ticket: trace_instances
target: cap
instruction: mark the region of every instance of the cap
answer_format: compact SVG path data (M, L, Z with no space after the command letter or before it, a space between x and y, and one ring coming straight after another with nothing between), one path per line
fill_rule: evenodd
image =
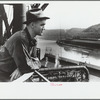
M50 18L45 16L43 13L42 9L38 8L35 8L26 12L26 21L23 23L25 24L29 23L33 21L35 21L41 19L50 19Z

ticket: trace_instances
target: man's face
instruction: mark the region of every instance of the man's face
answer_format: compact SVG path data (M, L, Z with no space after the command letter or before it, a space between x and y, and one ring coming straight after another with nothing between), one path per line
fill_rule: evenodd
M43 30L46 28L44 27L46 23L46 20L39 20L41 21L34 22L34 26L33 30L35 34L36 35L37 35L41 36L43 32Z

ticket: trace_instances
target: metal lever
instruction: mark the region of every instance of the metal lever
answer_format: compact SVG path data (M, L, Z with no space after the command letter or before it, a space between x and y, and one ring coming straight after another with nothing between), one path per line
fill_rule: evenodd
M34 72L37 74L47 82L51 82L49 80L40 73L35 69L34 68ZM24 52L27 57L31 60L32 60L32 59L30 55L25 48L23 44L22 43L23 48L25 51Z

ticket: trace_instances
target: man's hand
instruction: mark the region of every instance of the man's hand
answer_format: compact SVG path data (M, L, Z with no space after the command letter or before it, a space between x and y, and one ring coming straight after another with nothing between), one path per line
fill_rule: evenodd
M21 75L21 74L18 68L9 76L11 77L10 81L12 81L20 77Z
M27 63L31 68L32 69L39 69L41 66L41 62L38 60L34 61L30 59L30 61L29 59Z
M36 60L36 61L33 62L33 66L30 68L35 69L39 69L41 66L41 62Z

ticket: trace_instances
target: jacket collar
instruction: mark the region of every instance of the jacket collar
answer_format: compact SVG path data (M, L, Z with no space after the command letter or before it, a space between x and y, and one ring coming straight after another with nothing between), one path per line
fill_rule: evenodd
M29 42L29 46L32 47L32 46L36 46L37 42L37 40L36 39L32 39L29 32L27 28L25 28L24 31L25 31Z

